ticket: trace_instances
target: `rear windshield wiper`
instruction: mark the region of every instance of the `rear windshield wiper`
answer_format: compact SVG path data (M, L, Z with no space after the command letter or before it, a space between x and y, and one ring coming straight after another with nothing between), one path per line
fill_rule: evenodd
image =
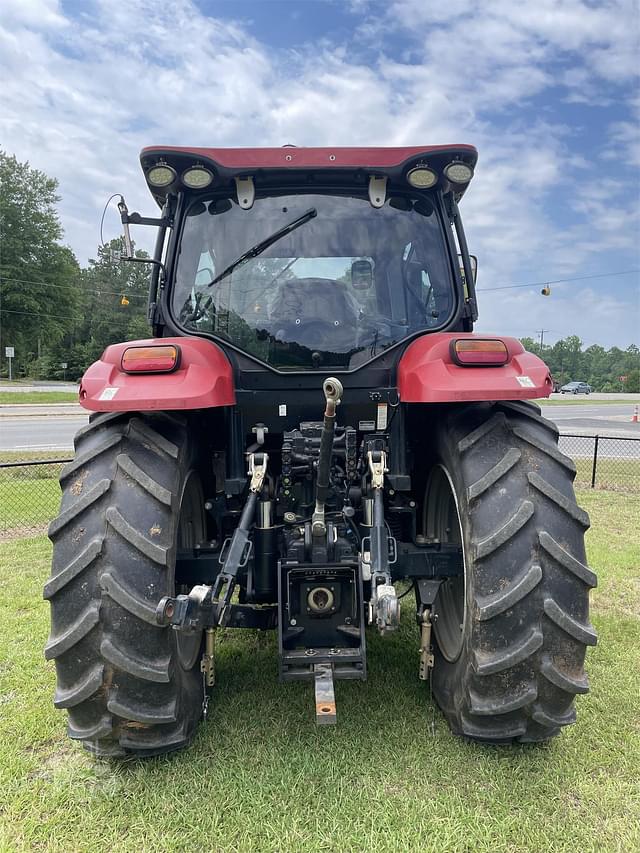
M237 268L248 260L252 259L259 255L276 242L298 228L317 216L317 209L311 208L295 220L279 229L275 232L246 251L229 265L217 276L205 286L210 287L216 284L233 272Z

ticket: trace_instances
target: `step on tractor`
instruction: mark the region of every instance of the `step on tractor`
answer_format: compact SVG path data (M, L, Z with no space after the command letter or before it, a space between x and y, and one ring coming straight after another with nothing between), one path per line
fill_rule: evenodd
M44 593L51 606L51 631L45 652L58 671L54 705L68 712L68 733L96 756L150 756L185 747L215 700L216 633L222 630L275 631L280 681L309 681L310 723L336 723L335 680L367 677L367 636L377 631L384 639L399 629L401 606L415 622L415 677L427 681L454 734L493 744L545 741L575 720L574 697L589 689L584 670L585 649L597 641L588 617L588 596L597 579L585 562L584 535L590 521L573 496L574 463L558 449L558 431L529 400L549 396L553 385L547 366L512 337L476 333L476 260L468 251L458 205L474 173L478 152L468 145L395 148L302 148L226 149L151 147L141 151L141 168L160 213L153 218L130 212L120 196L124 258L134 262L129 226L157 227L148 306L151 338L110 345L82 378L78 397L92 417L75 438L75 458L61 470L62 510L50 526L54 565Z

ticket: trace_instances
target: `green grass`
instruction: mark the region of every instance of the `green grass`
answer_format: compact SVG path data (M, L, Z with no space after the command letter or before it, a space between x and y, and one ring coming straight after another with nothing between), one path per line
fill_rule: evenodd
M596 473L596 489L606 489L629 492L640 492L640 459L619 458L615 459L598 458ZM573 458L577 468L576 481L576 486L586 488L591 486L593 463L593 458Z
M8 450L0 451L0 463L5 462L16 462L33 461L53 459L70 459L73 454L73 450L59 450L44 449L40 450L16 450L12 451Z
M14 531L18 528L30 529L40 527L46 527L51 519L57 514L60 502L60 489L57 478L28 479L2 477L0 473L0 538L6 531Z
M60 502L60 489L58 478L63 464L52 465L0 468L0 539L45 531L51 519L57 515ZM58 456L49 452L45 457L50 458L64 458L69 455L63 453ZM4 457L12 455L8 452L0 455L0 461L13 461ZM23 458L24 454L20 453L15 454Z
M9 404L13 405L26 404L38 404L72 402L78 403L78 394L73 392L50 391L44 392L28 392L8 391L4 390L0 392L0 404Z
M578 722L546 746L495 748L469 744L450 734L425 685L417 680L416 630L407 612L401 633L385 640L370 636L368 683L337 683L338 727L315 728L311 685L277 683L277 651L272 635L262 644L253 633L227 631L218 646L217 686L210 717L190 749L172 757L124 764L97 763L66 737L64 713L53 710L54 671L41 654L48 632L48 608L40 592L49 570L50 546L44 537L0 544L0 783L0 850L103 851L463 851L478 853L629 851L640 850L640 740L638 647L640 636L640 545L633 535L640 512L640 497L588 491L579 496L591 515L593 526L587 537L590 561L599 574L599 586L593 596L593 616L600 642L587 658L593 692L578 699Z
M620 397L620 399L604 399L592 398L591 395L565 395L559 398L542 398L534 400L539 406L563 406L570 405L574 406L585 405L605 406L610 405L634 405L639 403L638 399Z

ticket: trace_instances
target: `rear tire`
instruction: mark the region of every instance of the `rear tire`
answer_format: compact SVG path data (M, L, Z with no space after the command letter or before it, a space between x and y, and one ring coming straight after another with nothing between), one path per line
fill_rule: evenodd
M433 608L435 647L433 693L455 734L493 743L544 741L575 720L574 696L589 689L583 666L587 646L596 644L596 635L588 620L588 594L597 578L586 566L584 534L589 525L588 515L576 505L572 483L576 473L574 463L557 449L557 431L534 404L501 402L496 404L476 403L450 412L438 432L436 464L427 482L426 496L440 494L441 509L425 506L426 535L463 544L465 579L442 585Z
M181 748L190 742L202 713L203 681L198 667L201 637L184 639L173 630L155 624L155 606L163 595L176 595L175 562L177 544L193 545L204 537L203 504L193 445L190 441L185 420L168 414L138 415L103 414L94 418L75 438L76 456L61 472L62 499L60 516L50 524L49 535L54 545L52 573L43 593L51 606L51 632L44 656L55 661L58 682L53 704L68 711L68 734L96 756L154 755Z

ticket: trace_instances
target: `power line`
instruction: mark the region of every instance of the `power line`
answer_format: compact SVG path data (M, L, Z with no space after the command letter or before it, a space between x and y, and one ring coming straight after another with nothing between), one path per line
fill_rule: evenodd
M78 322L83 322L87 320L87 318L83 316L65 315L57 315L46 312L38 312L20 311L2 308L2 313L41 317L39 316L68 320L72 320Z
M491 288L478 288L476 292L486 292L531 287L549 284L555 284L592 279L603 278L640 273L640 269L633 269L629 270L583 276L579 276L556 279L546 279L538 281L521 284L500 286Z
M35 284L42 287L50 287L62 289L67 289L69 285L76 284L82 293L92 293L101 295L103 294L121 296L124 291L127 291L126 285L119 291L110 291L101 289L96 289L84 287L81 281L73 282L68 281L66 284L59 284L37 280L29 280L5 277L1 281L13 283L28 284ZM127 295L134 298L147 299L147 294L140 294L128 291Z
M146 301L149 298L147 293L136 293L123 286L122 290L94 290L89 287L83 287L81 283L78 289L78 293L92 293L98 296L106 295L107 296L121 296L126 293L127 299L142 299ZM56 284L46 281L35 281L31 279L11 278L5 278L1 280L11 282L18 284L36 284L42 287L55 287L63 290L67 290L67 285L61 284Z

